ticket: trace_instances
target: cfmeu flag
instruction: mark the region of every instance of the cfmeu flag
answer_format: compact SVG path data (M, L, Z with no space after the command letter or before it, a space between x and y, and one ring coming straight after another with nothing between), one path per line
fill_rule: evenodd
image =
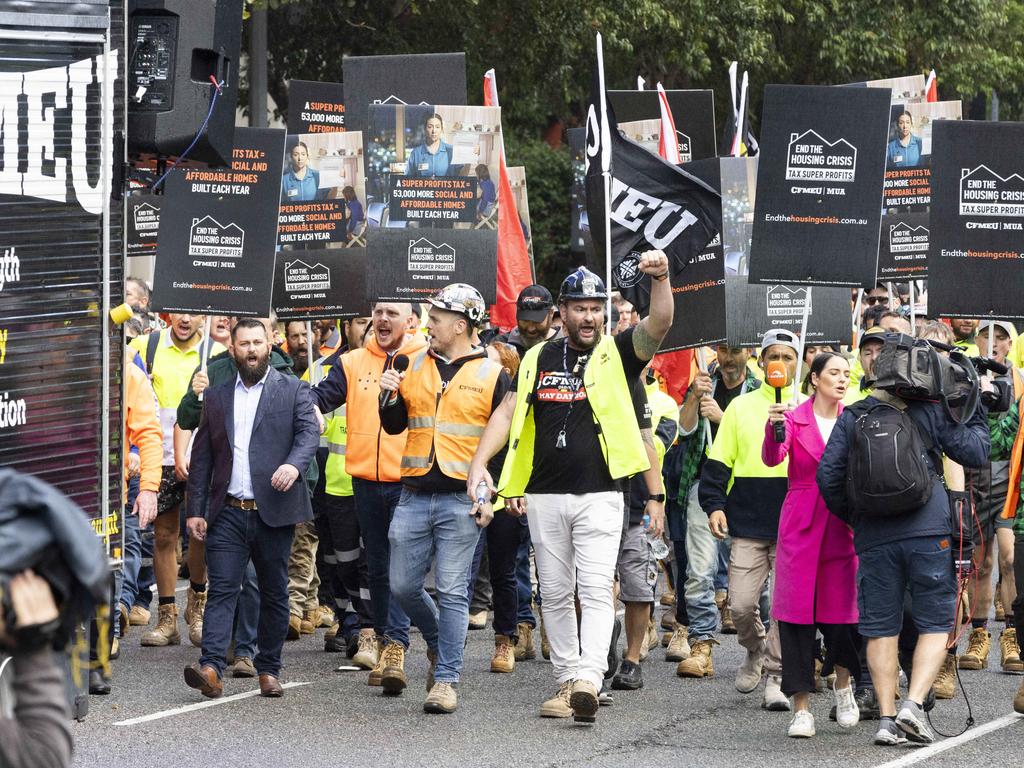
M507 330L516 326L516 301L521 290L533 283L532 271L525 237L516 206L506 167L504 148L502 143L499 161L498 209L497 284L497 300L490 313L492 324ZM492 68L484 74L484 106L499 107L496 85L495 73Z
M613 113L600 87L604 80L599 64L587 117L586 172L587 210L592 229L610 222L610 260L613 283L641 314L649 305L650 277L639 271L639 258L645 251L659 249L668 256L673 281L717 234L721 200L716 189L693 172L703 161L676 167L621 135ZM594 232L594 247L599 256L607 259L605 238ZM608 174L608 198L606 203L605 168Z

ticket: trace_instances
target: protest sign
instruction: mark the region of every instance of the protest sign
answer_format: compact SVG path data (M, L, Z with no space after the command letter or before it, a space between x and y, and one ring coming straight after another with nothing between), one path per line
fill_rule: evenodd
M497 227L496 183L498 179L501 142L500 107L382 105L370 106L367 151L368 222L370 227L402 227L408 225L431 227Z
M435 291L451 283L466 283L478 289L488 305L496 301L497 231L488 229L424 229L392 229L374 230L368 235L367 300L372 301L422 301Z
M1024 279L1024 161L1020 152L1024 143L1024 123L940 121L933 128L932 224L928 258L929 278L928 308L931 314L952 317L1024 318L1024 305L1021 301L1021 286Z
M526 243L531 266L531 271L535 273L532 233L530 218L529 205L525 167L521 166L513 166L506 169Z
M879 247L878 281L890 281L926 278L931 195L932 128L936 121L946 119L959 120L961 116L961 102L901 103L892 107L886 154L886 167L883 196L884 206Z
M606 269L603 260L600 264L593 248L593 241L586 208L586 190L585 186L586 168L586 128L571 128L566 131L570 151L572 180L570 192L570 254L573 267L583 265L596 272L602 272Z
M683 163L717 156L717 138L715 128L713 90L666 90L666 95L676 128L676 139L681 159ZM607 98L620 128L625 129L624 123L636 121L659 121L660 111L658 92L654 90L639 91L608 91ZM654 130L653 153L658 154L658 132ZM649 141L638 141L647 148L653 147ZM628 137L636 141L635 137L627 133Z
M361 132L335 132L288 136L281 179L280 220L278 235L280 244L301 247L308 245L319 247L329 244L361 244L365 221L365 179L363 171L363 145Z
M128 196L125 222L126 256L152 256L156 254L157 246L157 238L160 221L160 212L163 196L148 193Z
M278 252L276 260L272 309L280 319L307 319L355 317L369 315L369 303L366 299L366 249L360 248L348 249L327 248L314 250L295 250Z
M926 98L926 77L920 74L906 76L855 82L847 85L851 87L885 88L891 91L891 104L900 104L924 102Z
M369 106L373 104L405 105L436 104L465 105L467 96L465 54L459 53L344 57L343 66L347 130L367 131Z
M283 159L285 132L277 129L237 128L236 132L231 168L174 170L167 178L154 278L154 310L171 312L265 317L270 309L281 184L279 174Z
M343 84L298 80L290 80L288 90L289 101L287 127L289 134L306 134L340 132L346 131L344 89Z
M765 89L757 183L758 190L752 236L749 276L752 282L769 284L788 283L859 286L871 284L875 281L885 159L884 151L890 107L890 96L882 89L768 85Z
M807 287L781 284L763 285L748 283L748 267L755 206L758 158L754 157L721 158L722 230L725 276L725 300L726 336L731 346L758 347L765 331L775 328L782 328L799 334L803 311L808 292ZM849 303L850 293L847 288L815 287L811 297L806 344L848 343L852 334Z

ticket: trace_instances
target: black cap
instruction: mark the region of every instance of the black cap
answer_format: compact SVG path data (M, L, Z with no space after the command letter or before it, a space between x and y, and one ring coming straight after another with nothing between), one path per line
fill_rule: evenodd
M551 293L543 286L535 284L526 287L520 293L517 300L517 320L532 322L541 322L546 319L554 303Z

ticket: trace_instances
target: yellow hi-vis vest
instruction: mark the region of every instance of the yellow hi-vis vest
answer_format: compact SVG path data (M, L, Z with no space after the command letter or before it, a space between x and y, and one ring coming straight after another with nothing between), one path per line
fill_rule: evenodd
M491 414L494 392L502 368L484 356L465 361L442 392L441 377L434 360L425 350L413 362L401 385L401 393L406 405L408 420L407 440L401 463L402 477L426 475L435 462L447 477L464 480L468 477L469 466Z
M346 469L347 421L346 413L347 405L344 403L331 413L325 415L326 422L325 429L320 441L320 446L329 450L324 469L325 485L325 493L332 496L353 496L352 479ZM302 380L311 381L310 373L313 373L312 380L319 382L325 379L332 366L324 363L328 357L322 357L304 372Z
M603 335L584 370L583 380L605 462L613 479L625 478L647 470L650 466L639 429L629 387L614 338ZM516 405L512 420L508 451L499 482L499 492L506 498L522 496L533 471L535 430L532 408L539 356L545 342L528 349L519 368Z

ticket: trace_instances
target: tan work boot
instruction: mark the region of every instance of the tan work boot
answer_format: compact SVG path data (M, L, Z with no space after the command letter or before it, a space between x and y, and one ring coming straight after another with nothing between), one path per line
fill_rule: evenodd
M304 611L300 623L300 635L310 635L314 633L319 623L319 608Z
M323 605L319 605L317 611L318 621L315 628L329 629L336 623L334 611L330 607Z
M384 637L378 636L375 638L377 645L378 660L376 664L370 672L367 682L369 686L378 686L382 685L382 680L384 665L383 651L388 642Z
M486 627L488 616L488 612L487 609L473 613L470 613L468 617L468 630L478 630L483 629Z
M664 611L661 618L661 628L673 632L677 624L674 611Z
M389 695L399 695L407 685L407 679L404 669L405 649L400 643L389 641L383 651L381 658L382 667L381 684L384 688L385 693Z
M1006 618L1005 609L1001 595L1001 590L999 587L1001 580L996 584L994 599L994 605L995 621L1000 622L1005 622Z
M155 628L142 636L140 644L146 647L160 647L180 644L180 634L177 627L178 608L174 605L159 605L158 623Z
M679 624L676 629L672 634L666 650L665 660L671 662L679 662L689 658L692 652L688 637L688 627Z
M510 637L502 635L495 635L495 650L490 665L490 671L496 673L510 673L514 671L515 663L515 653L514 646Z
M517 626L518 637L515 649L515 661L534 660L536 656L536 651L534 643L533 628L528 623L522 622Z
M721 624L721 634L736 634L736 628L731 615L731 610L728 603L728 592L725 590L718 590L715 594L715 602L720 612Z
M675 591L670 589L665 591L661 596L659 601L662 606L670 607L676 605L676 595Z
M1013 707L1015 712L1022 714L1024 714L1024 682L1022 682L1020 687L1019 687L1013 700Z
M372 629L368 630L361 630L358 637L358 649L352 660L354 665L361 667L368 670L374 670L377 666L380 654L377 639Z
M550 644L548 640L542 618L541 623L541 652L543 659L550 660Z
M1024 662L1022 662L1020 648L1017 639L1015 628L1007 628L1002 631L999 638L1000 646L1001 666L1003 671L1013 673L1020 672L1024 672Z
M573 716L573 710L570 704L570 700L573 683L572 681L567 681L562 683L555 695L543 703L540 708L540 716L548 718L567 718Z
M331 640L336 637L340 629L340 623L336 621L328 627L324 635L324 640L327 641ZM371 636L372 638L372 631Z
M196 647L202 647L203 620L207 597L207 592L195 592L190 586L187 591L187 601L183 619L188 629L189 641Z
M936 699L941 699L946 700L955 698L956 688L956 672L957 658L955 655L947 654L943 662L943 664L933 684L933 688Z
M294 614L290 614L288 628L285 640L292 641L298 640L301 635L301 625L302 621L301 616Z
M972 630L969 637L968 648L959 660L959 668L967 670L980 670L988 667L988 657L991 647L991 634L985 629L980 627Z
M719 643L713 638L702 639L691 643L691 652L689 658L680 661L676 669L676 674L681 677L688 678L714 677L712 650L713 646Z
M129 612L129 624L132 626L147 626L151 619L151 612L147 609L139 605L133 606Z
M576 680L572 686L569 703L573 713L574 721L579 722L592 723L596 721L596 715L599 707L598 690L594 684L587 680Z
M429 713L447 714L456 711L457 707L457 694L453 684L445 682L435 682L432 687L423 705L424 712Z

